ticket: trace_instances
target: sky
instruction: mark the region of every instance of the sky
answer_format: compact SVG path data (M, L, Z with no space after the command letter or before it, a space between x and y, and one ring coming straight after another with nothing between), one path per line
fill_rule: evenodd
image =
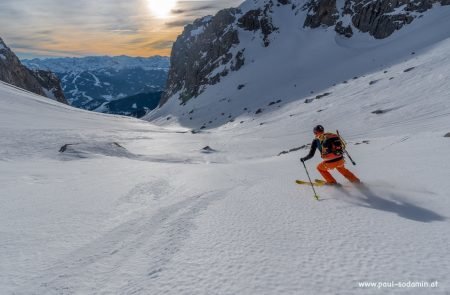
M8 46L21 58L74 56L111 55L149 56L158 55L169 56L173 42L182 31L184 26L199 17L214 14L221 9L231 7L237 7L244 0L196 0L192 1L174 0L0 0L0 35Z

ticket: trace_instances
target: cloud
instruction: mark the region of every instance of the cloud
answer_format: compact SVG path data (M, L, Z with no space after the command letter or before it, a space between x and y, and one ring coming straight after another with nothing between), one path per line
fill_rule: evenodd
M147 43L149 39L146 37L142 37L138 38L135 38L127 42L130 44L138 44Z
M178 20L171 21L165 23L166 27L173 28L181 28L188 24L193 23L197 19L209 15L214 15L221 9L238 6L244 0L234 0L220 1L209 0L205 1L179 1L177 8L172 10L172 14L176 16Z
M172 40L157 40L159 41L152 42L147 44L148 47L158 49L165 49L172 48L174 41Z
M165 26L169 28L181 28L188 24L192 23L197 19L202 17L213 13L220 9L220 6L214 1L180 1L178 7L172 10L171 13L177 16L177 20L166 22ZM204 3L207 2L208 4Z
M182 14L186 12L186 10L180 9L175 9L171 10L171 13L174 14Z
M9 36L7 39L9 40L12 47L20 46L21 47L31 46L36 47L38 43L39 44L58 44L58 41L50 35L48 34L35 34L31 35L27 35Z
M195 12L204 11L209 11L215 9L217 9L217 6L213 5L203 5L205 6L196 7L192 7L188 9L174 9L171 11L173 15L174 14L182 14Z
M39 30L35 32L37 35L42 35L46 36L44 35L49 35L53 34L54 31L52 30Z
M29 54L60 55L66 53L70 55L77 55L82 54L93 55L97 54L147 56L154 54L169 55L173 42L181 32L184 26L205 15L215 14L219 9L235 6L243 0L221 0L189 1L179 0L169 19L156 19L149 10L147 0L33 0L0 1L0 35L10 42L12 49L20 51L22 55Z
M132 35L134 35L142 31L142 30L139 25L135 24L127 24L121 23L119 24L113 24L105 26L105 31L108 31L119 34Z
M23 12L15 7L10 5L9 3L0 3L0 15L4 16L8 16L8 18L21 18L23 14Z
M190 19L185 19L169 22L165 23L166 27L170 27L174 28L175 27L184 27L184 26L193 22L193 19L189 18Z
M86 52L73 50L57 50L47 49L36 46L20 44L11 43L11 47L14 48L14 52L21 58L25 58L44 57L42 58L51 57L57 57L55 56L65 57L69 56L80 57L86 55Z

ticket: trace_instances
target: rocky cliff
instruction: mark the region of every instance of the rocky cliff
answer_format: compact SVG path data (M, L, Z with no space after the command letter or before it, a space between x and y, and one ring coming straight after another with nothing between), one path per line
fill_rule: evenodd
M17 57L5 44L1 38L0 40L0 80L18 87L35 93L40 95L45 96L45 94L41 86L32 72L22 65L20 61Z
M0 80L26 90L30 91L39 95L45 96L63 103L67 103L61 89L60 82L51 72L39 71L34 72L25 67L18 58L6 45L0 37Z
M161 104L165 103L167 99L176 93L180 91L179 97L182 102L186 101L200 93L202 85L215 84L219 82L221 76L226 76L230 70L237 70L243 64L242 57L242 52L234 52L231 50L233 46L239 43L238 35L235 26L236 16L240 11L236 9L221 10L215 17L207 17L197 20L192 24L185 27L183 34L179 36L173 46L170 62L171 66L165 95L161 98Z
M376 39L382 39L391 36L395 31L412 22L435 4L446 5L450 4L450 0L347 0L343 1L329 0L311 0L306 2L298 0L247 0L240 7L220 11L214 16L204 17L185 27L183 32L174 43L171 58L171 66L165 92L160 103L161 107L172 97L184 105L189 100L198 96L210 85L215 85L232 72L239 71L242 67L253 59L248 49L256 46L267 47L271 46L271 40L276 38L280 31L275 20L274 10L284 6L291 13L278 16L278 23L284 18L298 18L303 25L296 30L314 29L321 27L326 28L331 27L340 36L350 38L357 32L364 34L369 34Z
M266 47L270 45L269 35L277 30L271 19L271 9L274 4L272 0L258 8L245 10L234 8L227 9L220 11L214 16L208 16L197 20L192 24L186 26L183 32L177 39L173 46L170 62L171 67L165 93L161 100L161 106L172 96L177 93L182 103L201 94L206 85L213 85L219 83L221 78L228 75L230 71L238 71L245 63L244 48L238 50L239 41L239 30L257 33L261 39L262 46ZM277 4L287 4L286 0L278 0Z
M365 0L345 0L344 5L340 8L336 0L312 0L303 6L303 10L307 11L307 17L304 26L314 28L321 26L335 26L335 31L347 37L351 37L355 29L362 32L367 33L378 39L387 38L397 30L401 29L405 25L410 23L422 13L432 8L433 4L450 5L450 0Z
M38 70L33 70L32 72L37 79L39 83L43 89L46 96L64 104L68 104L61 86L61 82L57 75L50 71Z

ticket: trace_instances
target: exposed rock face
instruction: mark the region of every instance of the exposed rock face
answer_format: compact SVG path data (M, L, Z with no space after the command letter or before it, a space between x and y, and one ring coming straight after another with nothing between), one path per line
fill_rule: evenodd
M308 10L308 14L306 18L304 26L313 28L317 28L321 25L331 26L334 25L339 17L338 11L336 7L336 0L313 0L304 5L304 9Z
M279 30L273 24L272 19L270 14L272 6L273 6L273 2L269 2L271 3L266 4L263 9L250 10L241 17L238 21L238 26L244 29L250 31L256 31L261 30L263 36L264 46L266 47L270 45L269 37L274 31ZM283 4L288 4L285 0Z
M303 9L308 11L308 13L304 26L314 28L322 25L327 26L335 26L335 31L340 34L350 38L353 34L352 26L361 32L368 33L378 39L382 39L388 37L397 30L401 29L405 25L411 23L418 14L422 13L431 8L434 3L439 3L442 5L450 5L450 0L375 0L346 0L343 8L337 8L335 0L314 0L304 5ZM351 19L350 23L346 20Z
M261 36L263 46L267 48L270 44L270 35L279 29L273 25L271 14L273 6L291 4L290 0L264 1L261 8L250 10L244 13L239 9L232 8L220 11L213 17L209 16L197 20L192 24L186 26L183 32L177 39L172 48L171 67L165 93L161 100L160 105L164 104L170 97L178 93L178 97L183 103L200 94L207 85L213 85L217 83L231 71L238 71L245 63L245 49L237 49L240 43L238 30L250 31Z
M37 70L33 71L34 75L37 79L44 91L47 97L51 98L61 103L68 104L61 86L61 82L59 78L53 73L49 71Z
M348 38L352 37L353 35L353 31L351 26L349 25L348 25L344 27L342 21L340 21L336 23L335 30L338 34L343 35Z
M353 4L353 13L352 22L354 26L363 32L368 32L376 38L381 39L388 37L396 30L400 29L403 25L411 23L413 21L413 17L406 11L396 14L389 14L394 11L394 9L402 6L406 4L406 2L394 0L384 0L380 1L370 2L363 1ZM420 12L422 10L415 10Z
M40 95L45 96L45 94L41 86L31 71L21 64L20 60L17 57L5 44L0 37L0 80L18 87L32 92Z
M242 53L237 52L233 54L230 50L233 46L239 43L238 33L233 25L236 19L237 9L228 9L220 11L215 17L206 17L197 20L192 24L186 26L183 33L177 39L173 46L171 58L171 66L165 94L161 100L161 105L165 103L169 97L180 91L180 100L184 102L201 93L201 85L214 84L219 82L221 77L227 75L230 70L238 70L244 62ZM223 65L223 70L213 71Z
M23 66L19 59L17 57L6 45L0 37L0 80L31 92L65 103L67 103L62 92L59 80L50 72L40 71L34 72Z

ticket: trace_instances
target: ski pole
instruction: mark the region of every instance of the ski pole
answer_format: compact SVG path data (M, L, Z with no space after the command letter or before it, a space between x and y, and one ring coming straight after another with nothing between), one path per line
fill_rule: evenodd
M346 148L347 145L345 141L341 136L338 130L336 130L337 134L343 143L344 145L344 151L347 156L350 160L355 167L356 165L356 163L352 158L348 152Z
M317 199L315 200L319 200L319 197L316 192L314 186L312 182L308 171L305 163L302 161L304 167L309 180L313 191L314 193L314 197Z

